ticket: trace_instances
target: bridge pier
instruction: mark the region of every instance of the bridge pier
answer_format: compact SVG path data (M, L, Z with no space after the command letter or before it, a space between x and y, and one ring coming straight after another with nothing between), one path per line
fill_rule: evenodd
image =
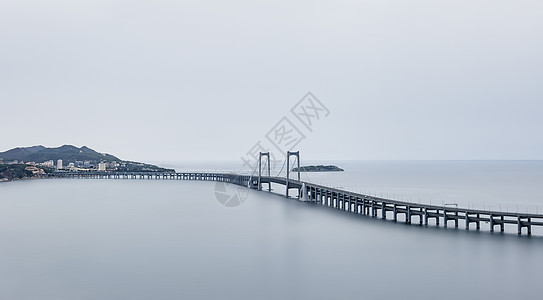
M492 232L494 232L494 218L493 214L490 214L489 223L491 233Z
M427 207L424 207L424 225L428 225L428 211Z
M455 213L455 221L454 219L455 223L455 228L458 228L458 222L459 224L458 215L458 210L456 210Z
M529 217L526 218L526 221L522 221L522 219L520 215L517 218L518 234L521 235L522 233L522 228L525 227L527 228L527 235L531 235L531 218Z

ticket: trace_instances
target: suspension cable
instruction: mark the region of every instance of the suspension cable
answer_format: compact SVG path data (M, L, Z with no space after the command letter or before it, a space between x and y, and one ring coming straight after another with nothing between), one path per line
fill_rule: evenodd
M286 159L285 159L281 168L279 172L275 177L279 177L279 176L281 173L286 164Z

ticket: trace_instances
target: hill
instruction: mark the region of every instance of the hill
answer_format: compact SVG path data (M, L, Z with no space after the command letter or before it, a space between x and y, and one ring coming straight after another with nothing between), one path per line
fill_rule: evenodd
M55 160L62 159L65 164L68 163L78 161L91 161L95 162L100 161L121 161L118 158L109 154L103 154L95 151L85 146L80 148L70 145L65 145L54 148L48 148L41 146L23 147L16 148L0 153L0 160L9 161L17 160L20 161L41 163L50 160L57 161Z
M60 158L63 163L63 170L79 171L92 170L96 170L99 163L106 163L107 171L134 172L175 172L175 170L138 162L122 160L110 154L100 153L85 146L79 148L72 145L65 145L53 148L49 148L41 146L23 147L15 148L4 152L0 152L0 164L13 164L23 162L43 166L44 162L52 160L55 166Z
M329 172L344 171L344 170L336 166L330 165L326 166L322 165L319 165L315 166L304 166L300 167L300 171L303 172ZM298 168L295 168L291 170L294 172L298 172Z

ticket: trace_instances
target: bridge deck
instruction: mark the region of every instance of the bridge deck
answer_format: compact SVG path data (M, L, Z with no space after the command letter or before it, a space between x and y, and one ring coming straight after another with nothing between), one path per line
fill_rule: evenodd
M480 229L480 222L489 223L489 231L494 231L494 226L499 226L503 233L505 224L517 225L518 234L522 233L523 228L527 228L527 235L531 234L532 226L543 226L543 214L518 213L450 207L408 202L376 197L311 183L278 177L253 176L228 173L196 172L169 173L141 172L58 172L44 175L43 177L54 178L79 178L138 179L166 179L189 180L216 181L229 183L261 190L262 184L269 184L270 188L272 183L285 186L287 196L291 188L299 191L298 196L303 201L314 202L334 208L359 214L370 215L377 218L379 210L381 218L386 219L388 212L392 212L393 221L396 221L399 214L405 215L405 222L411 224L413 215L417 217L420 224L428 225L430 219L434 219L438 227L442 220L444 227L452 220L458 228L459 221L463 221L468 230L471 223L475 223L477 228Z

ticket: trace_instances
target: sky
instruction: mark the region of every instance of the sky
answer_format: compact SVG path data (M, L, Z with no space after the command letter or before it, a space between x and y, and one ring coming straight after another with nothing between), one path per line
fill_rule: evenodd
M543 2L539 0L371 1L258 1L254 0L142 1L99 0L85 1L45 1L3 0L0 7L0 152L19 146L74 144L113 154L123 159L142 161L236 161L253 153L257 146L280 153L287 148L300 151L304 160L396 160L543 159ZM298 133L300 137L277 141L278 129ZM304 108L307 115L295 114Z

